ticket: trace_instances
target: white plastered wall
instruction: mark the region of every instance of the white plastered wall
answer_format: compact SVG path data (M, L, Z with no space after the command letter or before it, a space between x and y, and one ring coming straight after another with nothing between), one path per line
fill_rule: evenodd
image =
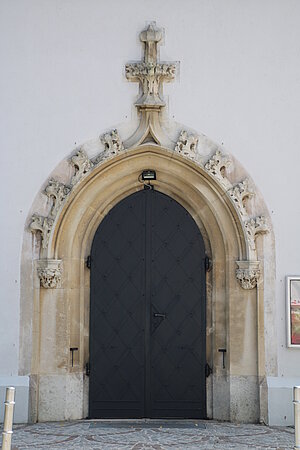
M297 0L198 1L142 0L100 2L92 0L45 0L20 2L15 0L3 0L0 5L1 100L0 104L1 185L1 282L0 375L6 378L27 374L19 373L20 258L25 221L36 194L56 165L78 145L113 127L118 127L122 137L128 137L137 124L133 105L138 86L125 80L124 66L127 61L140 59L141 51L137 33L152 19L165 28L165 44L160 51L162 60L180 60L180 75L176 82L166 86L165 93L168 97L169 117L207 135L232 153L249 172L263 196L271 214L276 239L277 271L276 291L277 323L266 322L266 331L277 328L278 340L273 345L278 347L278 377L270 378L269 405L276 405L277 393L286 388L288 395L283 395L280 412L269 408L269 423L290 423L292 419L290 399L291 385L300 379L300 350L286 348L285 321L285 275L300 275L299 229L300 211L298 207L299 177L299 141L298 124L300 112L300 34L299 23L300 5ZM20 417L26 419L26 403L22 403ZM20 378L21 387L28 390L28 380Z

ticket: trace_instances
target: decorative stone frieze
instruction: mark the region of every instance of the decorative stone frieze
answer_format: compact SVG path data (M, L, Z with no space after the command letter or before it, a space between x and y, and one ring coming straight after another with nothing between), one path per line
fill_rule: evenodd
M46 259L37 261L37 271L40 281L40 285L45 288L57 288L61 287L62 273L62 260Z
M228 189L232 187L232 186L229 180L224 176L224 172L227 167L231 164L231 161L229 157L225 155L223 155L221 151L217 150L216 152L209 161L205 164L205 168L209 174L211 174L224 188Z
M107 157L114 156L123 151L124 150L124 146L116 128L108 133L106 133L100 137L101 141L104 145L105 147L104 152L104 156L102 157Z
M242 288L247 290L252 289L256 287L260 276L260 261L237 261L236 263L238 268L236 270L236 276Z
M176 70L176 64L172 63L157 63L157 44L162 40L162 30L156 29L154 24L150 24L147 29L140 33L140 40L145 43L145 53L144 62L130 63L125 66L126 76L129 81L136 81L140 82L142 93L140 99L136 102L136 106L143 107L158 107L165 106L165 103L160 95L161 83L163 81L170 81L174 79Z
M266 233L270 230L269 229L266 219L262 216L257 216L259 217L252 218L244 223L244 227L245 227L248 244L251 251L256 253L256 249L255 240L257 235Z
M50 235L54 221L52 218L35 215L32 216L32 221L29 227L32 233L35 233L40 232L41 234L42 248L46 249L48 246Z
M193 135L192 134L188 135L187 131L183 130L180 134L179 138L177 142L174 150L179 154L188 158L194 160L196 156L196 152L198 141L198 137L197 137Z
M237 184L230 189L229 188L228 193L233 202L236 207L242 218L248 218L248 214L245 207L245 199L250 198L254 195L253 193L249 188L249 181L250 180L246 179L245 180Z
M51 179L48 184L45 190L45 194L51 199L52 199L52 205L49 217L55 219L60 208L65 199L71 190L71 188L65 185L64 184L53 179Z
M91 170L93 166L93 164L88 157L85 151L81 149L77 151L77 153L71 158L70 162L73 167L74 167L75 171L75 172L71 180L71 185L73 186L79 182L81 178Z

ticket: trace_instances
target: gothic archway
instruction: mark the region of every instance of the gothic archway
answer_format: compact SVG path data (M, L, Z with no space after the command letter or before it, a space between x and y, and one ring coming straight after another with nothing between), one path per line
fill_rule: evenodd
M156 171L156 180L152 183L158 190L174 199L186 209L198 225L204 239L206 252L211 261L211 270L207 272L207 309L206 313L207 361L214 371L207 379L207 416L215 419L253 422L259 420L267 421L266 375L275 373L273 348L264 332L264 321L267 314L272 318L273 310L272 304L274 276L274 244L267 209L259 195L252 199L255 187L245 176L245 171L235 162L235 172L230 174L229 164L230 158L206 138L182 130L174 144L165 136L160 121L160 111L164 105L159 95L160 79L173 76L173 67L163 68L156 61L156 46L161 36L151 29L140 36L153 60L144 64L157 64L159 76L154 91L148 92L148 83L142 83L144 94L137 105L141 115L140 126L134 136L123 143L116 129L102 136L99 155L91 161L84 145L70 159L72 170L66 160L58 167L33 205L24 236L21 273L22 279L21 306L21 372L31 376L31 420L59 420L87 417L89 383L85 367L89 359L89 320L90 274L86 263L96 229L106 215L119 201L143 188L140 178L142 171L149 168ZM129 65L128 76L142 81L139 66Z

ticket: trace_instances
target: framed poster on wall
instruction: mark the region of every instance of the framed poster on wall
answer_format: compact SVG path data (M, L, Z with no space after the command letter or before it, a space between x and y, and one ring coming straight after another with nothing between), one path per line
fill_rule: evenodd
M287 334L287 343L288 347L300 347L300 276L288 276L287 279Z

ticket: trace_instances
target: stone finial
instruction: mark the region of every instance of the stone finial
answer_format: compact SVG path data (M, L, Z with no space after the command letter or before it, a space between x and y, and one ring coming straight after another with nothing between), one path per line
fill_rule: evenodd
M93 164L89 159L85 151L81 149L77 151L77 152L71 159L70 164L74 167L75 171L75 172L71 180L71 185L74 186L84 175L90 171L93 166Z
M162 30L156 28L156 24L155 23L151 23L146 30L143 30L140 34L140 39L145 45L145 50L144 61L147 63L156 63L158 58L157 57L157 44L161 41L162 37Z
M64 184L52 179L50 179L48 184L45 190L45 194L53 201L49 217L55 219L56 216L63 202L71 190L71 188L65 185Z
M266 233L269 231L269 227L266 220L264 216L257 216L259 217L252 218L244 223L247 238L249 246L251 251L256 252L256 248L255 241L257 235Z
M126 76L129 81L136 81L141 83L142 95L135 105L142 108L155 108L159 109L165 105L165 103L161 97L161 83L164 81L172 81L175 77L176 67L176 63L158 63L157 59L157 46L162 37L162 31L155 28L155 23L151 23L147 29L141 32L140 39L145 45L144 61L136 63L129 63L125 65Z
M246 179L236 185L227 191L230 197L235 205L242 218L244 218L248 217L248 215L245 206L245 199L250 198L255 194L249 189L249 181L250 180Z
M32 233L35 233L40 232L41 234L42 244L42 248L45 249L48 247L51 230L54 222L55 221L51 218L34 215L32 216L32 221L29 227Z
M100 137L101 141L104 145L105 147L104 152L107 157L116 155L117 154L124 150L124 146L116 128L108 133L106 133Z
M40 281L40 285L45 288L58 288L61 286L62 274L62 260L46 260L41 260L37 261L37 271Z
M214 178L218 180L218 181L223 187L227 189L232 187L231 183L229 181L224 175L224 171L231 163L230 158L222 154L220 150L217 150L216 152L209 161L205 164L205 168Z
M197 137L193 135L192 134L188 135L187 131L183 130L180 134L179 138L177 142L174 151L190 159L194 160L196 156L196 152L198 141L198 137Z
M238 268L236 270L236 276L242 288L247 290L252 289L256 287L260 276L260 261L237 261L236 263Z

